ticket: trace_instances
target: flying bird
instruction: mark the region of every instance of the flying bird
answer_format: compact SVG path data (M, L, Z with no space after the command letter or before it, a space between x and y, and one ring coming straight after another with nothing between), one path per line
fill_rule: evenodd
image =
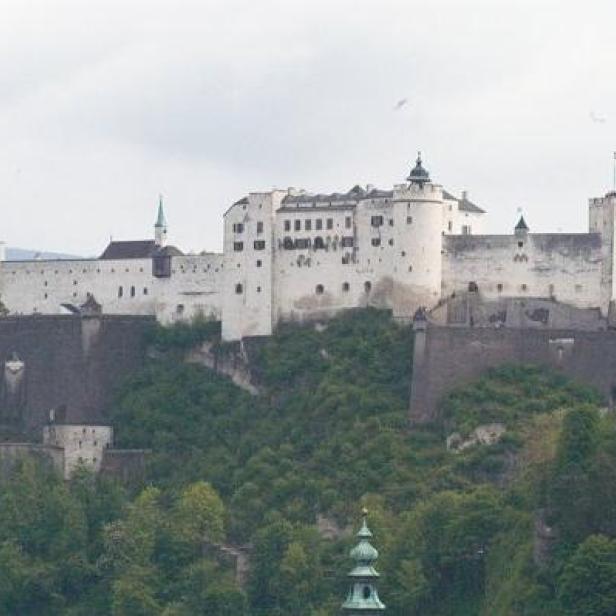
M590 114L590 118L592 122L602 124L606 122L606 117L597 114L593 111L591 111Z
M408 100L407 98L403 98L398 101L394 107L395 112L396 111L408 104Z

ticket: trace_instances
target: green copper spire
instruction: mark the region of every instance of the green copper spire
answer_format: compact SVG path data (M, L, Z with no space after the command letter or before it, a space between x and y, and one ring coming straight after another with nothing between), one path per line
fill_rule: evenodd
M356 562L355 566L349 574L350 582L350 589L346 600L342 606L343 613L348 616L373 616L380 615L385 611L385 606L379 599L376 585L379 575L373 566L374 562L378 559L378 552L369 541L373 536L367 525L367 510L363 509L363 524L357 535L359 542L350 552L350 556Z
M166 227L167 225L163 209L163 199L162 195L159 195L159 203L157 220L155 224L155 227Z

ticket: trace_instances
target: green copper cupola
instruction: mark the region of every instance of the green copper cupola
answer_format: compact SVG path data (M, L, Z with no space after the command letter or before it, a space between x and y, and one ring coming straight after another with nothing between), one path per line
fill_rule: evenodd
M359 542L350 552L350 556L355 562L355 566L349 574L350 586L346 601L342 604L342 611L345 616L374 616L383 614L385 606L379 599L376 585L379 575L373 566L378 557L378 552L369 541L374 536L367 526L367 510L363 509L363 524L357 535Z

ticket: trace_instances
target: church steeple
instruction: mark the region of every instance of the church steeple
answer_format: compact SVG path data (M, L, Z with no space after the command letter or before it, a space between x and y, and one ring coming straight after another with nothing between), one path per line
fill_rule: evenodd
M378 552L369 541L373 536L367 525L367 510L363 509L363 524L357 535L359 542L350 552L350 556L355 562L355 566L349 574L350 586L346 601L341 605L344 616L375 616L383 614L385 606L379 599L376 585L379 575L373 566L378 557Z
M155 242L156 246L161 247L165 245L167 237L167 223L164 215L163 204L163 200L162 195L159 195L159 203L157 219L154 227L155 231Z

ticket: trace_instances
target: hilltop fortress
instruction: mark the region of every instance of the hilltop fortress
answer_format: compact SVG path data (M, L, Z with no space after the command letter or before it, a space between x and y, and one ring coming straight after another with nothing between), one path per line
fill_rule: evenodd
M589 201L589 232L577 234L532 234L522 218L511 235L483 235L485 211L470 201L466 193L457 198L431 179L419 156L406 181L388 190L357 186L344 193L315 194L293 189L251 193L233 204L224 215L224 254L187 255L167 243L167 226L161 201L152 239L137 241L112 241L97 259L0 261L0 297L11 315L79 313L80 306L96 302L107 315L152 315L164 323L190 319L198 315L220 319L225 341L271 334L278 321L324 319L343 309L368 306L392 309L395 317L410 320L419 308L431 310L430 319L435 323L466 326L569 327L604 330L611 321L614 296L614 243L616 192ZM482 297L481 305L472 297Z

